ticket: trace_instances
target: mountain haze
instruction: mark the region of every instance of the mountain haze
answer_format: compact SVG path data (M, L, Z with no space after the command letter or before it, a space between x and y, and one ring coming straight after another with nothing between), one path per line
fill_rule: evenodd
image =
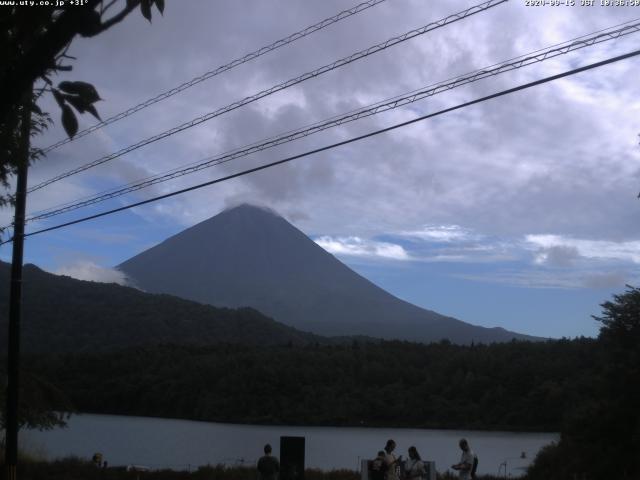
M358 335L426 342L437 341L446 338L455 343L494 342L534 338L497 328L478 327L413 305L390 294L347 267L279 215L263 208L240 204L186 230L135 256L118 266L136 286L148 292L165 293L211 305L236 308L250 306L290 326L322 335Z

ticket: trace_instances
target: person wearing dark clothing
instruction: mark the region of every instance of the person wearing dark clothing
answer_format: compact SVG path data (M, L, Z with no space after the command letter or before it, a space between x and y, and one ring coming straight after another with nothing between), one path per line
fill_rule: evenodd
M257 465L257 469L260 475L260 480L277 480L280 469L279 462L277 458L271 455L272 450L271 446L268 444L264 446L264 451L265 455L261 457L258 461Z
M386 454L384 450L379 451L377 456L371 463L371 480L385 480L387 465L385 459Z

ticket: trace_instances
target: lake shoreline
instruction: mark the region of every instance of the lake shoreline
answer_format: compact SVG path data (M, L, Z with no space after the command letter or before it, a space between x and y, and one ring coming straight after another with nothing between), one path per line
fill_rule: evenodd
M217 423L189 420L95 414L76 414L69 419L67 428L41 432L28 430L21 435L24 445L42 453L39 458L51 460L69 457L91 458L95 452L100 452L111 466L144 465L154 469L181 470L190 467L221 464L229 466L254 465L267 442L272 445L274 454L279 455L281 436L305 437L305 466L310 469L331 470L347 469L358 471L363 459L372 459L390 437L397 442L397 454L406 457L408 446L416 446L424 460L435 461L437 470L443 471L460 460L458 441L463 437L469 439L472 448L480 457L479 474L493 475L506 464L512 476L520 476L543 446L559 441L559 434L500 431L442 430L425 429L306 426L282 426Z
M506 425L491 427L448 426L429 424L403 425L382 422L374 424L348 422L335 424L329 423L299 423L293 422L287 423L256 421L251 419L246 421L238 420L223 420L196 418L181 417L179 416L173 417L123 413L119 412L100 412L85 411L81 412L71 412L71 416L84 415L114 416L136 418L143 418L163 420L175 420L204 423L212 423L231 426L236 425L251 425L267 427L308 427L347 428L411 430L417 429L432 430L459 431L468 431L481 433L506 432L514 433L547 434L559 434L559 430L549 429L515 429L511 426Z

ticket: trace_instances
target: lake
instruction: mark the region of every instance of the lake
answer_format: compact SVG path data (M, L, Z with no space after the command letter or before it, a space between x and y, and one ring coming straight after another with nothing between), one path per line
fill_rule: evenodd
M458 440L465 436L479 459L478 473L485 474L507 473L512 476L519 476L542 447L558 439L558 434L387 428L311 427L240 425L168 419L85 414L71 416L67 428L44 432L23 430L20 435L23 448L51 459L73 455L90 459L95 452L101 452L110 466L127 465L144 465L152 468L193 469L205 464L253 465L262 453L263 444L270 443L278 456L279 436L304 436L306 440L306 466L326 470L343 468L358 470L361 459L374 457L390 437L397 442L397 453L406 458L408 446L415 445L424 460L435 460L437 470L442 472L460 459Z

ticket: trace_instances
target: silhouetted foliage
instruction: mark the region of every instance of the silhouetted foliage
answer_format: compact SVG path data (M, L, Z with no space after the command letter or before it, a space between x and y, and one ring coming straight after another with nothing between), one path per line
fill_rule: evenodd
M69 61L75 59L66 53L75 36L94 37L120 22L135 9L140 8L142 14L150 21L153 4L162 13L164 9L164 0L85 0L82 6L72 5L68 2L55 5L25 7L18 2L14 5L3 5L0 9L0 57L3 63L0 74L0 185L7 187L9 177L16 173L18 163L22 160L16 149L20 138L20 111L27 104L34 115L32 134L38 133L49 123L50 117L38 107L37 101L45 93L52 93L61 110L61 123L68 136L73 137L78 130L78 123L74 110L81 114L87 112L100 119L94 103L101 99L92 84L80 81L64 81L55 87L51 77L61 71L72 71ZM32 148L30 161L36 160L42 153ZM0 196L0 206L11 201L11 197ZM116 14L109 12L114 6L119 9ZM33 85L39 83L35 91L31 93Z
M46 379L22 368L19 397L18 420L18 426L33 429L46 430L66 426L66 420L72 408L67 396L57 387ZM0 392L0 412L3 413L6 402L6 389L2 388ZM0 413L0 428L5 429L5 415ZM6 379L6 370L3 365L0 369L0 376Z
M602 324L598 340L596 369L591 372L590 387L567 417L562 429L559 444L543 450L530 471L530 478L550 480L570 478L574 475L594 480L607 478L624 479L638 479L637 453L640 448L640 324L640 289L628 286L627 291L602 304L603 314L594 318Z

